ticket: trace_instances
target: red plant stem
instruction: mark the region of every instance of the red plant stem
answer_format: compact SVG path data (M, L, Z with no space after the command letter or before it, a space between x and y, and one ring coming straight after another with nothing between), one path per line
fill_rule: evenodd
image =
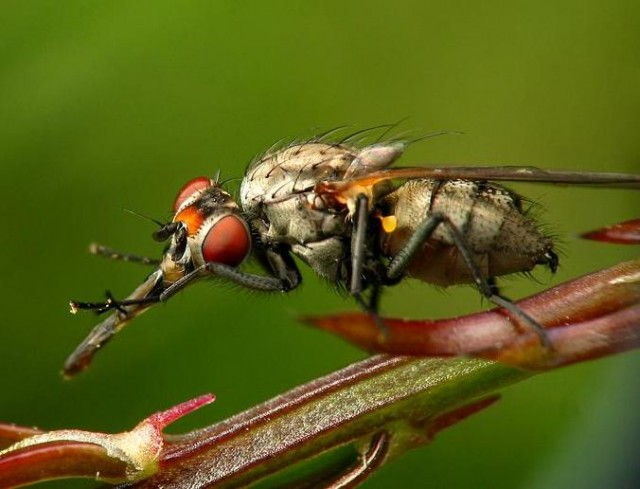
M136 488L153 488L166 485L176 488L207 487L214 484L240 486L288 467L297 462L344 444L372 436L391 425L395 443L390 456L394 456L421 439L423 444L436 429L430 429L431 421L440 420L446 427L456 416L447 421L442 415L471 402L493 390L531 375L490 362L470 360L417 359L380 355L356 364L300 387L259 406L206 429L169 439L161 460L161 470L149 479L136 484ZM463 388L452 388L461 378L465 379Z
M331 331L368 350L403 355L424 355L437 356L468 355L499 360L518 367L543 369L638 347L640 316L640 259L582 277L518 302L518 306L547 328L547 333L553 344L553 350L545 349L528 325L519 323L505 311L501 309L450 319L432 321L385 318L386 331L384 335L369 314L350 313L308 318L308 322Z

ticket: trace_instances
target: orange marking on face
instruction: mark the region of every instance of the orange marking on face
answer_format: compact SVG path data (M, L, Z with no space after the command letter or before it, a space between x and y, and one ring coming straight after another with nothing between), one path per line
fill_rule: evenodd
M198 230L202 224L204 220L204 215L194 206L188 206L177 214L174 218L174 222L183 222L187 227L187 234L192 237Z

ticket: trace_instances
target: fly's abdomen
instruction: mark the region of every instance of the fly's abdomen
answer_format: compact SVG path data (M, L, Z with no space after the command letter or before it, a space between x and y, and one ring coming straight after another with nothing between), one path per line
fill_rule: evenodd
M485 182L458 180L438 182L426 179L415 179L407 182L384 198L381 206L387 214L393 214L396 218L396 228L382 237L382 249L387 257L394 258L406 245L408 240L425 220L436 215L442 215L451 226L445 223L439 224L409 265L408 274L413 277L442 286L473 282L473 275L452 235L451 227L455 227L483 276L490 277L529 271L538 264L547 264L553 271L557 264L551 239L540 232L536 223L522 211L519 197L503 187Z

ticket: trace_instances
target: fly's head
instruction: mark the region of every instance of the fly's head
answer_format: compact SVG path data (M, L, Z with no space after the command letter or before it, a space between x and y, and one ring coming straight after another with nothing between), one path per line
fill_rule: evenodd
M166 300L194 279L212 273L207 265L213 262L234 267L240 264L251 251L251 234L247 224L240 214L240 209L228 193L221 188L216 180L200 177L190 181L182 187L174 202L174 218L153 234L157 241L171 240L161 261L118 252L99 246L93 246L95 253L114 258L160 265L132 293L122 300L117 300L107 291L107 302L98 303L71 301L70 306L73 313L81 309L112 313L94 328L67 359L64 368L65 376L70 377L87 368L95 354L119 331L134 318L147 310L155 304Z
M173 206L174 215L173 220L154 233L154 240L163 241L170 238L170 243L161 265L165 283L172 283L189 272L200 269L204 270L207 263L215 262L237 267L249 255L251 248L251 234L247 224L240 214L240 209L229 193L220 187L217 181L206 177L198 177L186 183L178 193Z

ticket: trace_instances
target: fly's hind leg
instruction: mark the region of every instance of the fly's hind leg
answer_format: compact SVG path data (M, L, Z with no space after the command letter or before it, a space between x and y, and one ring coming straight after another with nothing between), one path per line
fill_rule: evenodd
M399 279L403 275L412 259L434 232L439 225L446 226L455 244L468 267L481 294L487 299L530 325L533 330L538 336L543 346L550 349L552 346L546 331L543 326L509 299L499 293L493 277L485 277L475 260L464 238L458 229L447 216L441 213L434 213L427 216L418 227L405 246L390 262L387 268L387 277L390 281Z

